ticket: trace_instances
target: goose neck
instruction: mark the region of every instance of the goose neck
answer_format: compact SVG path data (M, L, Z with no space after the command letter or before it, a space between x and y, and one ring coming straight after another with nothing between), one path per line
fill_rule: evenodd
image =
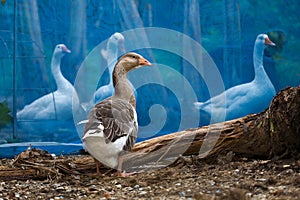
M253 60L255 75L255 79L261 80L259 79L265 79L265 78L267 75L264 69L263 64L264 47L263 45L258 45L256 44L254 49Z
M110 79L109 77L109 83L107 84L113 86L113 72L115 63L107 63L109 64L108 68L109 74Z
M115 90L114 95L116 97L124 100L128 102L135 108L136 104L136 102L133 91L129 82L127 78L126 73L121 71L121 72L118 73L118 70L114 70L113 77L113 82Z
M53 56L51 64L51 68L52 74L55 80L57 87L58 88L62 87L64 85L65 79L62 74L61 71L60 66L61 62L61 58L60 58L57 56Z

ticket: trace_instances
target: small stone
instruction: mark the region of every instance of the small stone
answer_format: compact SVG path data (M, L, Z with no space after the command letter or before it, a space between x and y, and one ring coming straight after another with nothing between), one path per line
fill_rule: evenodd
M262 164L266 164L270 162L272 160L263 160L259 163Z
M65 192L69 193L73 190L69 188L65 190L67 191Z
M287 169L287 170L283 172L286 174L293 174L295 172L291 169Z
M116 184L118 185L115 185L117 189L121 189L122 187L122 185L120 184Z
M135 189L139 189L141 187L139 185L135 185L134 188Z
M176 183L175 186L181 186L181 183Z
M147 194L147 191L142 191L138 194L143 195Z
M253 194L249 192L245 194L246 199L250 199L253 195Z
M78 176L74 176L72 177L76 180L80 180L81 179L79 175Z
M217 189L215 193L218 195L221 195L222 194L222 190L221 189Z
M266 182L268 180L264 178L260 178L255 180L262 182Z
M179 192L179 196L181 197L185 197L185 192L181 191L183 192Z
M62 190L66 189L62 186L58 187L57 186L56 190Z
M215 182L211 180L207 182L209 183L209 184L213 186L214 184L215 186Z

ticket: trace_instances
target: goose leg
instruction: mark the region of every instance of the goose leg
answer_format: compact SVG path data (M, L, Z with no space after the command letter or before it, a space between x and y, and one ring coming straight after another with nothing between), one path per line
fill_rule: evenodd
M101 176L101 173L99 167L99 161L98 160L94 158L94 159L96 166L96 174L97 176Z
M120 155L118 158L118 165L116 175L118 177L127 177L132 175L135 173L130 173L122 172L122 166L124 158L123 155Z
M120 177L124 177L127 176L123 173L122 172L122 168L123 156L120 155L118 158L118 164L117 169L116 176Z

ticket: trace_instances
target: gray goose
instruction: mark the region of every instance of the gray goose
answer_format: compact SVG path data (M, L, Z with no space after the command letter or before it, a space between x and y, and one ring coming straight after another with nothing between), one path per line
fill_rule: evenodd
M137 115L135 110L136 106L136 101L130 84L127 78L127 72L142 66L151 66L151 63L144 58L140 54L130 52L122 56L115 65L112 77L113 75L114 94L110 97L100 102L94 106L90 112L88 120L85 126L84 133L82 138L84 147L94 158L96 162L97 174L100 174L98 163L98 161L111 168L117 169L117 176L123 176L122 169L122 158L124 154L132 148L136 141L138 129Z

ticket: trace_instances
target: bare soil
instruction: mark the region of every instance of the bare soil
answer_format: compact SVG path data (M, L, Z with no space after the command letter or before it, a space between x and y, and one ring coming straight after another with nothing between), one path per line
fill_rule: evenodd
M96 170L94 166L93 160L89 155L69 156L52 156L42 151L34 151L30 155L27 153L12 159L4 159L0 160L0 200L3 199L226 199L230 200L255 199L300 199L300 159L292 159L272 161L273 160L258 160L243 158L237 158L233 155L228 159L228 155L222 157L221 155L214 163L206 163L194 156L186 157L182 157L174 165L155 170L134 174L128 177L115 177L113 171L102 168L102 172L107 174L100 176L95 175Z

